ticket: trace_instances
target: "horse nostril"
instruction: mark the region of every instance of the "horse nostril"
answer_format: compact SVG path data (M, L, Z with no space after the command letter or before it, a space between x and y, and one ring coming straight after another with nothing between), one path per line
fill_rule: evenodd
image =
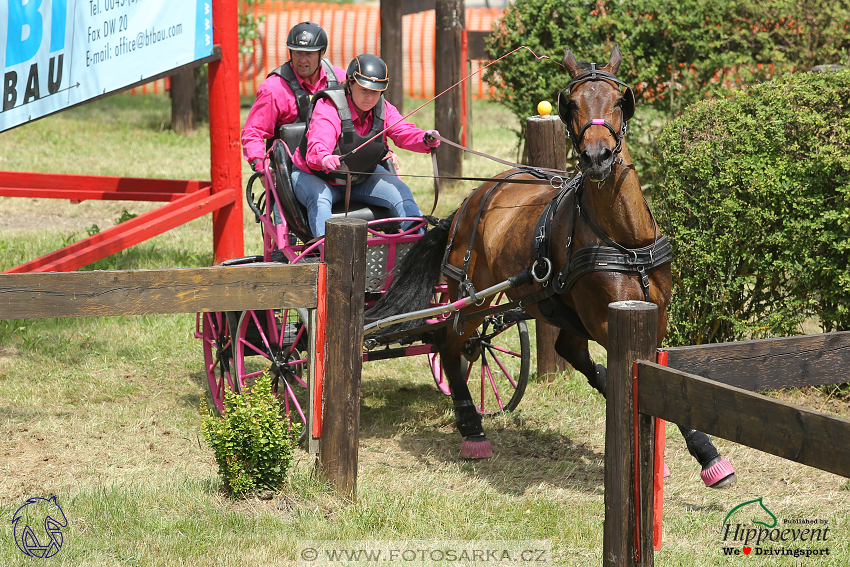
M599 165L603 164L610 160L612 156L613 155L611 150L607 148L603 148L605 149L599 154L600 156Z

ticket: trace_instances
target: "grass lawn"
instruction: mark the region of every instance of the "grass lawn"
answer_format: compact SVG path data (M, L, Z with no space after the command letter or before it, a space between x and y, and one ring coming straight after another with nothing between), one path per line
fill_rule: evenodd
M595 566L602 564L604 401L572 370L552 381L533 378L517 411L484 421L495 455L488 461L462 462L450 401L435 389L424 356L365 364L363 374L357 503L345 503L313 474L313 458L298 450L288 484L273 500L233 500L223 495L212 453L200 437L199 408L206 386L200 341L194 339L195 315L0 321L0 513L0 565L135 566L168 567L294 565L308 540L484 540L546 540L552 565ZM753 562L762 565L850 565L850 484L848 480L721 440L716 445L737 468L740 485L727 491L706 490L675 426L669 425L666 461L674 474L665 483L663 549L655 554L656 565L698 567ZM0 169L184 179L209 179L209 135L204 129L183 137L168 131L170 104L164 97L118 95L0 134ZM7 269L115 224L125 211L136 215L157 205L133 202L69 202L2 198L0 204L0 270ZM807 557L724 556L720 528L725 516L738 504L758 498L779 519L819 519L831 528L827 545L801 544L792 547L829 547L829 556ZM213 263L210 215L101 261L87 269L135 269L204 266ZM49 560L28 559L16 548L11 517L27 498L56 495L68 521L61 551ZM517 157L512 115L497 105L474 103L473 148L511 161ZM850 418L847 402L811 389L772 393L783 400ZM449 214L475 184L467 183L442 192L438 215ZM403 173L429 174L430 157L401 151ZM465 174L487 177L504 167L474 156L464 162ZM245 207L246 254L260 252L260 233ZM415 177L409 182L420 205L430 208L432 181ZM432 105L412 117L421 127L433 127ZM596 345L593 358L604 363L605 351Z

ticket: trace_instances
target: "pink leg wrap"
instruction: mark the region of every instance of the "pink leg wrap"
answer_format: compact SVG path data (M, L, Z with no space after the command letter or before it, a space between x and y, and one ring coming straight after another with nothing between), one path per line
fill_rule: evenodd
M489 440L481 441L471 441L463 440L461 448L461 458L468 459L483 459L492 457L492 447Z
M663 478L671 477L671 473L669 468L666 462L665 462L663 466Z
M710 467L700 472L700 475L705 485L709 487L712 487L735 473L735 471L730 462L725 459L722 459ZM737 482L735 478L734 481L727 486L732 487Z

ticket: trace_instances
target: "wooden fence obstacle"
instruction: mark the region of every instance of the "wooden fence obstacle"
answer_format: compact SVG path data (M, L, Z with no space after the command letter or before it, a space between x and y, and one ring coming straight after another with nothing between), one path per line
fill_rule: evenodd
M850 361L850 332L661 349L658 361L667 358L668 367L655 362L655 330L653 309L643 302L620 302L609 305L609 354L605 476L605 518L603 558L604 565L647 566L654 565L652 486L659 481L660 466L654 468L655 440L652 416L842 476L850 478L850 458L840 449L850 445L850 421L757 394L749 390L833 384L846 381L846 369Z
M316 463L325 476L345 495L353 497L356 474L359 413L359 394L365 285L365 254L366 222L349 219L334 219L327 222L326 264L301 264L259 263L221 267L173 269L0 274L0 319L23 319L118 316L297 308L308 308L311 359L308 363L311 385L325 383L328 401L324 407L336 412L326 422L327 446L323 448L316 438L311 439L311 448L323 457ZM328 327L326 331L319 312L327 313ZM327 379L323 379L322 368L328 368Z

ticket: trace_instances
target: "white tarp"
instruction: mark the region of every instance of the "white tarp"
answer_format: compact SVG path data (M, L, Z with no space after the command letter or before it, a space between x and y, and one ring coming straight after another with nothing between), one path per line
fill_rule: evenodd
M99 96L122 90L131 85L208 56L212 53L212 0L0 0L0 60L4 63L0 132Z

